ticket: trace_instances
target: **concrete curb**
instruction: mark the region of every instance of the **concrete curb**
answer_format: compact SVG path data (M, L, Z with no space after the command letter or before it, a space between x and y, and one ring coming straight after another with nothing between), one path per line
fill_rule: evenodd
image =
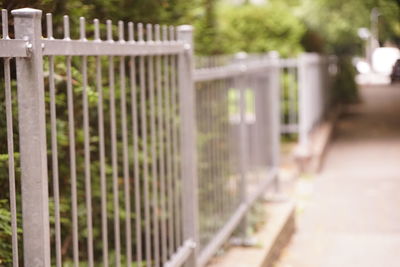
M212 267L272 267L274 263L278 260L281 253L290 240L295 230L295 204L291 201L282 201L278 202L268 202L264 203L266 209L268 213L268 220L260 230L256 233L254 237L257 241L256 245L248 247L229 247L226 252L221 255L214 258L207 266Z
M261 266L264 267L273 267L275 263L279 258L283 250L287 246L296 230L295 215L295 207L293 204L283 215L280 227L276 229L281 231L275 231L275 237L270 244L269 248L266 252L265 258Z
M336 123L342 111L342 107L337 107L328 115L326 120L320 123L312 132L310 136L311 146L309 154L299 153L299 146L296 146L292 154L296 161L298 168L299 172L317 173L321 170L326 152L335 128Z

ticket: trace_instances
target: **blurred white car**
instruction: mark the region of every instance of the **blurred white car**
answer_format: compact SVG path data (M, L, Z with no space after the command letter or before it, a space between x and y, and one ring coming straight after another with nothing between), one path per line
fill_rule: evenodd
M375 72L388 75L392 72L393 65L395 64L396 60L400 58L400 51L398 48L390 47L383 47L375 49L372 55L372 68Z
M362 60L358 60L355 64L357 71L362 74L369 73L370 71L370 66L367 61Z

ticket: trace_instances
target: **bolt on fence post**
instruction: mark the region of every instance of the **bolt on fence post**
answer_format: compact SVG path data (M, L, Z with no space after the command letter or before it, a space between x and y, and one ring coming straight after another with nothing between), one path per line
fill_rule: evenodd
M15 39L24 39L28 41L30 56L25 58L16 58L18 99L19 127L21 171L23 232L24 260L25 266L50 267L50 261L49 213L48 204L48 183L46 141L45 107L43 73L43 62L41 42L41 17L42 11L28 8L24 8L11 11L14 17Z
M198 239L198 204L197 149L195 101L195 90L193 76L194 69L193 56L193 27L189 25L182 25L177 28L177 39L184 43L185 49L184 53L179 54L178 64L179 78L179 106L181 126L181 131L180 135L181 141L181 169L182 187L183 237L185 241L192 242L193 251L185 266L192 267L197 266L198 246L199 246Z
M279 60L279 52L274 51L269 54L269 58L271 63L269 71L269 82L268 86L269 90L269 102L270 110L269 108L270 138L271 160L270 162L271 166L279 172L280 162L280 139L281 135L280 131L281 105L280 71ZM280 193L279 173L275 176L274 185L275 193Z

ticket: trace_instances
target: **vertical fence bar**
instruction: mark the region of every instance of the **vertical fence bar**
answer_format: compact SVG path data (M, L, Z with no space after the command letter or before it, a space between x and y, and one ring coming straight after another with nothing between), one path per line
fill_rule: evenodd
M262 167L264 169L266 163L265 160L265 152L270 147L265 146L266 141L265 134L267 128L265 122L265 118L268 114L265 111L266 108L264 96L267 94L266 85L269 83L265 82L267 74L265 73L261 73L253 76L255 80L256 86L254 90L254 111L256 120L255 121L255 138L259 144L255 146L255 153L257 160L258 167Z
M126 98L126 88L125 61L125 57L121 56L119 59L119 77L120 85L119 83L120 91L120 112L121 120L120 127L121 125L122 145L122 150L123 160L122 158L123 172L124 201L125 209L125 238L126 260L126 266L131 266L132 257L131 238L131 224L130 189L129 177L128 144L127 116L126 105L127 107ZM125 43L124 34L124 24L122 21L118 21L118 43Z
M214 134L214 119L214 113L213 104L214 106L213 85L214 81L207 81L205 84L205 88L206 92L204 101L206 106L205 108L207 113L206 117L207 123L206 134L209 142L207 154L207 162L209 171L208 174L208 180L207 184L208 186L207 191L210 192L211 198L211 202L209 210L210 210L209 216L212 218L211 223L210 231L215 232L217 231L219 224L218 215L218 208L217 201L218 197L217 190L219 189L212 185L216 180L215 170L212 166L215 161L215 145L213 144Z
M222 166L222 171L226 188L224 199L226 213L230 215L231 211L229 206L230 202L229 197L230 197L231 189L229 181L229 177L228 173L227 162L229 160L228 143L228 137L226 133L226 129L227 111L229 107L229 105L227 101L227 94L226 90L227 86L226 83L226 79L222 79L224 80L221 80L221 89L220 87L222 98L222 105L221 112L222 116L221 127L221 131L223 146L223 150L222 157L223 161Z
M181 133L181 165L182 187L183 236L184 240L191 240L193 243L193 251L187 262L187 266L197 266L198 236L198 195L197 191L198 187L197 172L196 133L195 100L195 92L193 78L193 27L188 25L182 25L177 28L177 39L185 43L185 52L180 54L178 60L179 82L180 105Z
M217 119L218 121L217 110L218 103L217 96L217 80L210 82L210 107L212 115L210 116L211 122L211 129L210 129L212 144L212 148L211 161L210 166L213 171L213 180L211 181L217 185L213 187L215 196L215 201L213 204L215 207L215 214L216 224L215 222L216 231L220 228L220 220L218 215L220 214L222 215L221 203L220 198L221 200L221 189L220 182L221 180L218 174L218 150L217 146L218 142L217 137ZM214 66L214 57L211 57L212 62L212 66Z
M248 148L248 135L246 121L246 89L242 81L244 75L241 75L241 78L239 78L238 88L239 92L239 128L239 168L240 178L239 183L240 189L240 204L243 204L247 202L247 172ZM247 216L243 216L243 218L240 226L241 228L241 233L242 241L245 242L247 235Z
M289 121L289 125L293 125L293 128L297 123L297 93L296 95L297 90L296 85L297 85L296 80L297 79L296 74L296 69L295 67L291 67L288 72L290 81L290 89L289 87L290 92L289 96L290 102L290 110ZM289 131L293 133L294 130Z
M182 241L181 238L181 215L180 194L179 163L179 147L178 143L179 133L178 134L179 129L178 120L177 116L179 111L177 104L179 100L178 99L177 76L178 74L176 69L177 65L177 59L176 55L171 55L171 97L172 123L172 131L171 135L172 139L172 144L173 166L172 170L173 174L173 186L174 190L173 194L173 198L175 214L175 239L176 247L180 246ZM175 42L176 36L175 27L170 26L170 41Z
M165 200L166 202L165 189L165 151L164 138L165 140L164 121L164 114L163 103L165 100L165 94L163 94L162 79L162 56L158 55L156 58L156 73L157 107L158 136L159 154L159 166L160 188L160 195L161 221L161 225L160 229L161 235L161 262L164 263L167 261L167 240L166 207ZM161 33L159 25L155 25L155 40L157 43L161 43ZM165 37L163 40L167 39Z
M224 148L223 145L224 139L222 136L222 132L223 116L221 108L222 107L224 106L223 100L222 81L224 80L218 80L217 83L217 87L216 85L218 103L217 108L217 114L218 120L217 124L218 128L217 133L218 142L220 145L218 151L218 159L219 165L218 163L219 172L218 170L219 175L219 179L221 179L221 190L222 188L221 197L221 208L223 213L224 219L226 215L227 217L227 212L225 203L226 203L225 199L226 195L227 184L226 184L224 175L223 170L223 164L224 160L223 153Z
M126 108L127 104L126 99L126 85L125 62L125 57L121 56L119 60L120 88L120 103L121 123L123 160L123 173L124 187L125 217L125 228L126 262L126 266L130 267L132 260L132 253L131 230L131 214L130 185L128 151L128 139L127 116L127 112ZM122 21L118 21L118 27L119 43L125 43L124 36L124 25Z
M136 257L137 265L141 267L142 257L142 247L141 224L142 217L141 212L140 186L139 167L139 147L138 116L136 79L136 70L135 59L132 55L129 59L129 72L130 82L131 104L132 129L133 149L133 162L134 188L135 210L135 229L136 251ZM128 28L129 42L134 44L134 25L132 22L128 22Z
M238 137L238 150L239 154L238 159L238 165L239 177L238 181L239 191L239 205L247 202L247 177L248 161L249 153L248 155L249 148L248 129L246 121L246 85L248 84L248 80L246 74L246 65L247 53L238 53L235 57L235 61L240 67L242 73L235 78L235 87L237 91L238 95L238 108L239 114ZM240 234L243 242L245 242L247 237L247 217L245 214L239 227L240 227Z
M215 119L214 117L215 125L215 133L216 147L215 145L216 160L215 162L216 166L217 180L219 184L218 188L219 190L218 194L219 196L219 212L225 219L224 200L223 202L224 194L224 180L222 176L221 167L222 160L221 153L222 152L220 132L221 118L220 108L221 106L221 90L220 86L221 80L216 80L214 86L214 97L216 101L215 104Z
M88 265L89 267L93 267L94 263L93 254L93 234L92 211L91 179L90 164L90 144L89 115L88 92L88 84L87 61L87 56L82 56L82 80L83 114L84 143L84 147L85 185L85 195L86 213L87 233ZM82 16L80 19L80 41L86 41L85 30L85 20Z
M166 137L165 143L166 147L166 186L166 197L168 224L167 223L168 241L168 251L169 255L172 255L174 251L174 246L173 223L173 204L171 196L172 194L172 158L171 123L171 101L170 96L171 96L170 73L170 61L171 56L167 54L164 58L164 75L165 97L165 115ZM170 41L168 37L168 28L164 26L163 31L164 39L167 43Z
M67 95L68 117L68 128L69 150L70 163L71 167L70 169L71 181L71 207L72 219L73 259L75 267L79 266L79 254L78 231L78 215L77 192L77 182L76 157L75 136L74 113L74 107L72 77L71 56L66 56L66 66L67 88ZM69 41L70 39L70 35L69 20L68 16L63 16L64 28L64 40Z
M226 202L227 208L230 214L232 211L232 198L231 200L232 194L232 189L230 172L230 168L229 163L231 160L230 138L229 133L230 133L229 126L229 111L230 107L229 96L229 90L230 86L229 84L229 80L225 79L224 78L223 84L224 106L224 111L223 131L225 146L226 151L224 155L225 156L224 161L224 168L225 176L229 185L228 190L229 190L226 198Z
M110 55L108 58L109 89L110 117L110 121L111 127L110 131L111 137L111 150L112 176L113 198L114 220L114 229L115 261L115 266L120 266L121 259L121 255L120 232L120 225L119 198L118 168L117 133L116 125L117 123L115 104L116 99L115 88L115 78L114 61L114 57ZM107 41L113 44L112 28L112 24L111 20L107 20L106 24L107 34Z
M285 78L282 82L281 90L280 95L280 119L281 125L288 127L290 124L290 120L286 119L285 114L286 109L288 106L287 102L290 101L290 100L286 98L286 96L288 93L290 89L288 84L286 84ZM284 67L279 71L281 71L283 76L285 76L286 73L287 77L289 72L288 70L289 68ZM290 113L290 110L287 111ZM287 129L286 132L288 131Z
M148 174L148 161L147 138L147 127L146 104L146 90L145 67L145 57L140 55L139 60L139 73L140 95L140 108L141 134L142 142L143 164L143 174L144 206L145 228L145 249L146 265L151 265L151 226L149 193ZM138 26L138 43L144 43L143 32L143 24L139 23Z
M314 123L316 123L320 122L323 118L325 114L326 108L325 95L326 97L326 85L324 82L323 76L324 66L324 57L320 56L321 55L316 55L317 57L317 62L316 66L318 86L318 96L319 98L317 103L320 111L316 120Z
M137 265L141 267L142 257L142 249L141 222L142 218L141 203L140 195L141 191L140 188L139 165L139 147L138 116L138 112L136 90L136 74L135 59L132 55L129 60L130 83L131 97L131 105L132 127L133 150L134 178L134 183L135 213L135 229L136 251L136 257ZM132 38L130 38L130 42L133 42L133 23L130 23L129 26Z
M96 56L96 88L98 95L97 109L98 115L99 148L100 170L100 179L101 201L101 208L102 246L103 266L106 267L108 266L108 241L107 210L107 193L106 174L105 151L104 121L103 95L102 78L102 71L101 60L100 56ZM100 43L100 30L98 18L93 21L94 25L94 40Z
M325 116L325 111L327 111L330 106L329 97L330 90L327 73L328 65L329 64L328 57L326 56L321 56L321 81L323 88L323 100L324 114Z
M151 177L152 195L153 217L153 223L152 227L153 232L154 254L154 266L160 266L159 249L159 236L158 213L158 179L157 166L156 133L156 115L154 77L154 56L150 56L146 59L148 59L147 69L148 81L149 98L150 106L150 127L151 157ZM153 37L153 28L151 24L146 24L147 42L149 45L154 44Z
M50 267L50 261L49 211L48 206L48 182L47 163L45 111L43 71L43 61L41 43L41 11L33 9L24 8L11 11L15 20L15 37L18 39L27 39L30 44L30 57L24 58L17 58L16 62L17 70L17 76L19 119L20 151L22 191L22 206L23 226L24 248L24 258L25 266Z
M18 242L17 219L16 196L15 173L14 151L13 132L12 100L11 82L10 67L10 58L4 58L4 69L5 91L6 116L7 132L7 140L8 162L9 185L10 195L11 226L12 230L12 246L13 266L16 267L19 265L18 258ZM8 30L8 17L7 10L3 9L2 12L2 29L3 39L9 39Z
M51 134L52 168L53 189L54 207L55 241L56 267L62 267L61 241L61 225L60 218L59 183L59 172L58 159L57 136L56 113L56 95L54 72L54 56L49 56L49 77L50 105L51 127ZM46 16L47 22L47 39L53 39L52 22L52 16L49 12Z

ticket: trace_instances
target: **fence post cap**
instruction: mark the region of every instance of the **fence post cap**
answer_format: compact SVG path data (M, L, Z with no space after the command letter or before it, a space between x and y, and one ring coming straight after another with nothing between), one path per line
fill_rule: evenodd
M194 27L191 25L179 25L181 26L177 26L177 31L184 32L188 32L193 31Z
M268 53L268 57L272 59L278 59L280 56L279 52L274 50L269 52Z
M234 57L239 60L242 59L246 59L248 56L249 55L245 52L243 51L236 53Z
M13 16L20 17L39 17L42 15L42 11L38 9L28 8L22 8L20 9L16 9L11 11L11 13Z

